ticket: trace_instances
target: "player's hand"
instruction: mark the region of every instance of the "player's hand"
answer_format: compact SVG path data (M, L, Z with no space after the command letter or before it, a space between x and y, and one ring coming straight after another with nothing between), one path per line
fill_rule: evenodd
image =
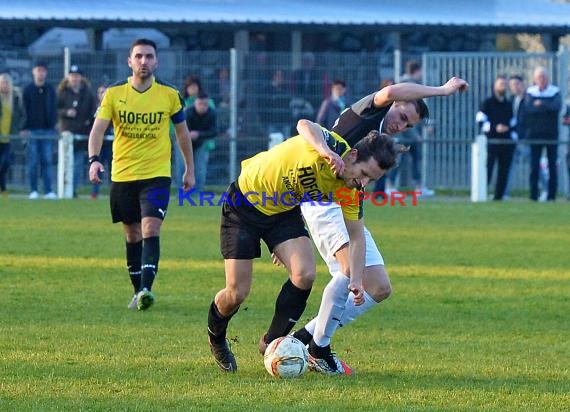
M463 92L467 91L469 87L468 83L464 80L458 77L452 77L446 82L444 86L443 86L446 91L446 95L448 96L453 94L457 92Z
M104 167L103 166L100 162L96 161L90 165L89 172L89 178L91 183L99 184L102 182L100 177L100 173L104 173L105 171Z
M327 162L336 176L342 175L344 171L345 166L344 162L340 156L331 150L329 150L329 151L323 154L322 156Z
M272 253L272 263L277 266L285 267L285 266L282 262L275 254L276 253Z
M187 171L183 174L182 179L182 187L185 192L189 191L190 189L194 187L196 182L194 173L190 173Z
M358 306L362 305L365 301L364 292L364 290L361 284L356 284L352 282L349 285L349 289L354 295L354 303L357 307Z
M199 132L197 131L192 130L191 132L190 130L190 137L193 141L194 140L198 139L199 135Z

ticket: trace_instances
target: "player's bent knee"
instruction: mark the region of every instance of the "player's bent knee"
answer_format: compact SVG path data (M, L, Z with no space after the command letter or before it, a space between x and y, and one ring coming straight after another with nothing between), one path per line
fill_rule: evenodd
M386 287L381 287L377 288L373 287L365 288L366 293L377 303L381 303L380 302L389 298L392 292L391 286L389 285Z
M315 271L302 271L302 272L291 274L291 280L294 285L302 289L307 289L311 288L313 284L316 277Z
M365 268L364 286L366 291L376 302L380 302L388 298L392 293L391 283L388 274L383 265L376 265Z
M383 279L382 281L372 282L368 282L365 286L366 291L376 302L380 302L389 298L392 293L392 288L389 279Z
M376 302L380 302L390 297L392 293L392 289L390 283L382 285L381 285L376 292L373 297Z
M232 289L226 291L226 295L227 303L232 306L236 307L243 303L249 294L249 290Z

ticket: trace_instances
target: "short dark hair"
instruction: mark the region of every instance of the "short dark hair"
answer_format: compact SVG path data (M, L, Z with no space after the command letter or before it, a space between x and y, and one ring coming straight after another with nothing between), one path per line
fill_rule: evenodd
M409 102L413 104L421 120L423 120L429 118L429 110L427 105L423 99L420 99Z
M47 70L48 68L48 63L44 60L37 60L33 63L32 68L38 67L42 67Z
M524 81L522 76L517 74L513 75L512 74L509 78L509 80L517 80L521 82L523 82Z
M343 80L338 79L334 80L332 84L333 86L338 85L343 86L341 87L346 87L346 84L344 80Z
M205 92L199 92L197 96L196 95L196 100L198 99L202 100L204 99L208 99L209 97L209 95Z
M381 134L376 130L372 130L368 135L359 141L354 147L357 151L357 155L356 162L366 162L371 156L375 159L381 169L386 171L394 167L397 162L397 158L400 153L406 152L408 148L395 142L391 137L386 134Z
M152 40L144 38L139 38L134 41L131 45L129 54L132 54L133 50L136 46L142 45L151 46L154 50L156 54L157 52L157 48L156 43Z
M386 79L382 79L379 86L379 89L390 86L394 84L394 79L390 78L384 78Z
M407 74L411 74L419 70L421 70L421 66L418 62L414 60L409 60L411 61L407 61L405 66L405 70Z

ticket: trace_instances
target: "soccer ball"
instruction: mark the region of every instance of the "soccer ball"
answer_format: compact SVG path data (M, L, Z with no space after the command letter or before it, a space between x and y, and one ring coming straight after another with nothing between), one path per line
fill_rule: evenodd
M307 371L308 365L308 352L304 344L299 340L292 336L288 336L280 337L272 341L268 346L264 355L264 365L269 374L275 377L286 378L294 378L302 375Z

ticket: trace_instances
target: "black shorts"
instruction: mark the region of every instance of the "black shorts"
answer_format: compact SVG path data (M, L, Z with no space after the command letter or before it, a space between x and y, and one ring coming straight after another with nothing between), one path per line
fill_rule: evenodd
M110 193L110 204L112 219L113 223L122 222L127 225L130 224L140 222L143 217L155 217L164 220L169 202L170 192L171 178L167 177L157 177L155 178L125 182L111 182Z
M266 244L270 252L279 244L287 240L309 235L305 227L299 205L289 211L269 216L264 214L253 206L239 203L240 198L242 203L244 198L234 181L227 190L229 202L223 202L220 232L221 253L225 259L253 259L261 256L261 238Z

